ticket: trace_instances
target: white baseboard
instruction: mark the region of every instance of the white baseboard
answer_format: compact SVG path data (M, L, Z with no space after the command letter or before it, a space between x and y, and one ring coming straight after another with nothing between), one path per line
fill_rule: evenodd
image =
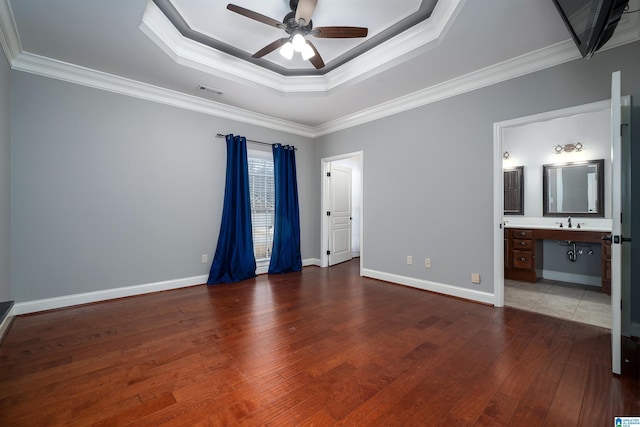
M132 286L108 289L104 290L63 296L25 302L15 303L13 310L13 315L18 315L66 307L131 296L161 291L182 288L206 283L208 275L185 278Z
M564 282L570 283L574 283L591 286L600 287L602 286L602 278L599 276L592 276L546 270L542 270L542 276L544 279Z
M109 289L98 291L63 296L31 301L15 303L12 309L12 315L19 315L61 308L113 299L187 287L207 283L208 275L197 276L139 285ZM311 258L303 260L303 266L320 265L320 260L315 258ZM267 272L268 265L257 267L256 274L262 274Z
M14 310L15 312L15 306L16 305L12 306L8 313L0 324L0 342L2 342L3 338L9 327L15 315Z
M308 258L310 259L305 259L302 261L303 267L308 266L316 266L320 267L321 265L321 260L316 258Z
M369 269L362 269L362 275L368 277L389 282L400 284L420 289L483 303L494 305L495 299L494 294L486 292L470 289L429 281L377 271Z

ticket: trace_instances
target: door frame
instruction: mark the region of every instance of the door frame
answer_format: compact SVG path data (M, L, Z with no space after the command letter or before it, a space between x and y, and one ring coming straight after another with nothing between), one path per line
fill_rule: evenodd
M321 267L328 267L329 263L329 258L326 254L328 248L329 229L328 220L326 214L329 204L329 188L326 175L329 163L334 161L355 158L359 165L361 175L360 186L360 211L358 219L359 220L360 256L359 262L360 266L360 276L362 276L364 261L363 263L365 253L364 246L364 226L363 222L364 212L364 151L357 151L324 158L321 159L321 254Z
M532 115L494 123L493 165L494 173L494 222L495 226L494 231L494 307L504 307L504 233L503 226L504 222L503 183L503 145L504 133L507 128L516 127L528 124L562 118L570 116L607 110L611 109L610 99L605 100Z

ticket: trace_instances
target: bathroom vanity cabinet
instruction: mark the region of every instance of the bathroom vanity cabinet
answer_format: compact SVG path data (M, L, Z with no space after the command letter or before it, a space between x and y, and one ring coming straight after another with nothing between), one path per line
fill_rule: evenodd
M543 250L542 239L579 242L602 245L601 271L602 279L602 291L610 295L611 283L611 247L609 242L601 239L611 234L607 232L602 232L581 230L541 229L505 228L504 233L504 278L509 279L534 283L539 279L538 272L542 271Z

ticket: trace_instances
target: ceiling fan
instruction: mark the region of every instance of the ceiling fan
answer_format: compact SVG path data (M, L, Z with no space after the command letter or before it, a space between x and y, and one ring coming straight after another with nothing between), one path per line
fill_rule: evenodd
M265 24L284 30L288 35L269 44L251 56L255 58L260 58L280 48L280 53L290 60L294 51L300 52L304 60L309 60L316 69L324 68L325 64L316 48L305 36L311 36L319 38L354 38L367 37L368 29L364 27L336 26L314 27L311 18L317 4L317 0L289 0L290 11L281 22L251 10L232 4L227 4L227 9L236 13Z

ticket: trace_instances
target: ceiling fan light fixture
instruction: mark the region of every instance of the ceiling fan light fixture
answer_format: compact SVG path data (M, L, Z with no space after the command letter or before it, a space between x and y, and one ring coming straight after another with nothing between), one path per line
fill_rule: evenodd
M315 56L315 53L313 49L309 44L305 42L301 52L302 59L306 61Z
M305 46L307 45L304 37L301 33L297 33L293 36L292 40L292 44L294 51L298 52L302 52Z
M281 22L259 13L234 4L228 4L227 9L248 18L285 31L288 36L274 41L256 52L251 57L255 59L260 59L279 48L280 53L286 60L291 60L295 52L299 52L304 60L309 60L316 69L324 68L325 64L319 52L313 44L305 39L306 35L328 39L343 39L368 37L368 29L364 27L336 26L319 27L314 29L312 21L312 15L316 7L318 0L289 0L291 12L287 13Z
M293 56L294 51L294 47L292 43L288 41L280 48L279 52L282 56L288 60L291 60Z

